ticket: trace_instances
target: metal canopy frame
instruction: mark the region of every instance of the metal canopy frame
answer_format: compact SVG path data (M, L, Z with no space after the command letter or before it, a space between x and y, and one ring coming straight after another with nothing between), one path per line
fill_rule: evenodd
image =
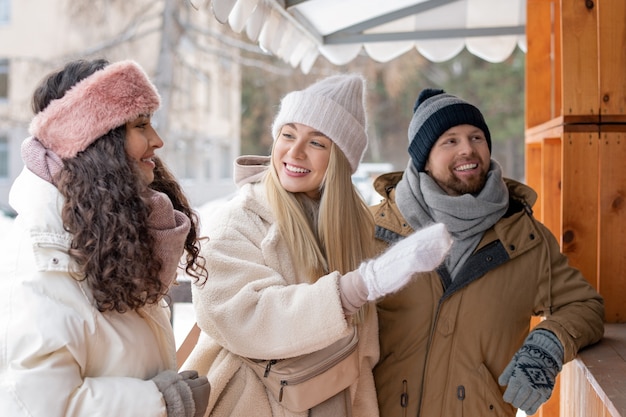
M325 36L318 35L304 16L296 10L289 12L293 7L308 2L312 0L285 0L284 9L295 17L302 27L309 31L313 37L320 40L323 45L333 45L357 43L391 42L398 41L477 37L492 36L525 35L525 25L505 26L473 28L460 28L403 32L372 33L368 34L363 32L369 29L446 5L450 3L458 2L460 0L430 0L370 19Z
M237 32L245 30L249 38L274 55L295 67L299 65L304 72L308 72L318 55L322 54L334 64L343 65L364 51L376 61L385 62L415 47L427 59L437 62L452 58L465 47L472 53L490 62L500 62L508 57L517 45L525 50L525 26L526 0L365 0L361 2L344 0L221 0L210 0L212 9L217 20L223 23L229 23ZM344 19L331 13L345 13L362 4L362 8Z

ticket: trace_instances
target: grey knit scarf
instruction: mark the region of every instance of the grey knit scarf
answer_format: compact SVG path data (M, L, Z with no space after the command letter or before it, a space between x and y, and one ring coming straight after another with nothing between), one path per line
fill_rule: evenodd
M468 258L477 246L485 231L495 224L504 214L507 210L509 201L508 190L503 180L500 165L492 159L485 186L477 195L465 194L461 196L451 196L444 192L426 172L418 172L411 161L396 188L396 202L401 213L415 231L433 223L440 222L446 225L453 238L454 242L445 263L453 279Z

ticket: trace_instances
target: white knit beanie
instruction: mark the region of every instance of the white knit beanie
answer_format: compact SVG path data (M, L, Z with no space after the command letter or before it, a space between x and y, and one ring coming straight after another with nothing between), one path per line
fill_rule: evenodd
M367 128L367 122L365 109L364 90L365 81L362 76L355 74L344 74L331 76L315 83L303 90L289 93L282 99L280 109L272 125L272 135L275 140L281 128L288 123L297 123L305 125L317 130L332 140L346 156L354 174L368 145Z

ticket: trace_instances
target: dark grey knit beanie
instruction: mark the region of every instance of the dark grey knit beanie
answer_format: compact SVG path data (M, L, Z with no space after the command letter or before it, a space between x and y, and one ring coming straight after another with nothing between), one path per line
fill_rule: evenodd
M409 147L408 151L415 166L419 172L423 172L431 150L435 143L443 133L452 127L463 124L473 125L481 129L485 135L491 153L491 139L489 130L481 112L477 107L455 96L448 94L443 90L426 88L420 93L413 109L414 113L408 131Z

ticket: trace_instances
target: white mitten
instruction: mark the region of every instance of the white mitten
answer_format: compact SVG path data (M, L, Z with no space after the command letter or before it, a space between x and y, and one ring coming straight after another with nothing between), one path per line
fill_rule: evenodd
M452 244L452 240L445 226L440 222L415 232L389 248L379 257L364 262L359 266L359 271L368 289L368 300L372 301L399 290L407 284L414 273L430 271L436 268L443 260Z

